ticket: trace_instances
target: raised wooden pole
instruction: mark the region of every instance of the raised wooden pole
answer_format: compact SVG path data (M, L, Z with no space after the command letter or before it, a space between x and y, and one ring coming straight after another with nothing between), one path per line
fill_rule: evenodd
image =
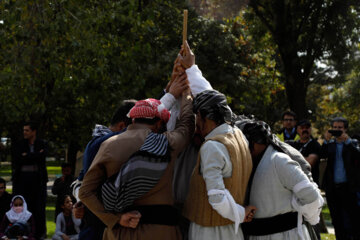
M188 14L188 10L184 10L183 23L183 47L185 44L186 39L187 41L187 28Z

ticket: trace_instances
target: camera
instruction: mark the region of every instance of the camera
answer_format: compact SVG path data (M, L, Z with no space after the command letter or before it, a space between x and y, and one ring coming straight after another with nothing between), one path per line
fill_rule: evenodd
M343 131L341 130L329 130L327 131L335 137L338 137L342 135Z

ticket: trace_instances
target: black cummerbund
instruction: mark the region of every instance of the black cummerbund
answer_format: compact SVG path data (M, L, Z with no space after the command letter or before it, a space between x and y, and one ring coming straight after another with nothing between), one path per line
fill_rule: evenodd
M297 227L297 221L298 213L296 212L290 212L288 213L282 214L267 218L255 218L250 222L242 223L241 226L244 235L257 236L261 236L266 235L273 234L290 230Z
M143 205L139 206L132 206L124 211L126 212L133 211L135 210L140 212L141 213L140 224L151 224L168 225L173 226L178 224L178 210L172 206L168 205Z

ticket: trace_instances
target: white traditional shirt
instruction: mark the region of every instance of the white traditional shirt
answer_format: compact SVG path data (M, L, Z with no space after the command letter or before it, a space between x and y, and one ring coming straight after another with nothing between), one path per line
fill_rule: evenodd
M266 150L255 172L251 188L249 205L256 206L257 210L253 218L266 218L290 212L304 211L300 214L305 216L305 219L314 225L319 221L319 216L323 200L315 183L311 183L308 178L301 169L298 163L294 161L287 155L276 150L270 144ZM249 240L290 240L311 239L305 225L301 225L290 230L283 232L261 236L250 236Z
M231 195L225 188L223 178L230 177L232 176L232 165L227 148L221 142L210 140L203 144L200 150L201 162L201 172L206 184L209 197L209 202L214 209L222 216L233 221L239 218L241 223L245 216L245 209L240 205L235 203L236 205L237 211L233 211L231 204L234 200ZM224 225L226 226L204 227L193 222L190 224L189 235L189 240L196 240L229 239L243 240L243 235L241 229L234 224ZM233 127L225 123L212 130L205 138L205 140L220 134L230 133L234 132ZM211 194L211 192L218 193L216 194Z

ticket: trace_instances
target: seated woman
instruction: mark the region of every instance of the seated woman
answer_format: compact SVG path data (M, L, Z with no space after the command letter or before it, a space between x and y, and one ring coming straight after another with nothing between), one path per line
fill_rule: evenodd
M63 204L61 205L62 211L63 212L59 213L56 219L56 228L55 233L52 238L54 240L64 240L62 239L71 240L77 240L78 238L78 234L80 231L80 227L81 221L80 219L76 219L73 214L73 204L70 196L66 194L61 202Z
M15 195L12 199L10 206L11 208L5 215L0 225L0 235L1 239L24 239L35 240L34 236L35 232L35 222L31 212L27 211L27 205L25 199L20 195Z

